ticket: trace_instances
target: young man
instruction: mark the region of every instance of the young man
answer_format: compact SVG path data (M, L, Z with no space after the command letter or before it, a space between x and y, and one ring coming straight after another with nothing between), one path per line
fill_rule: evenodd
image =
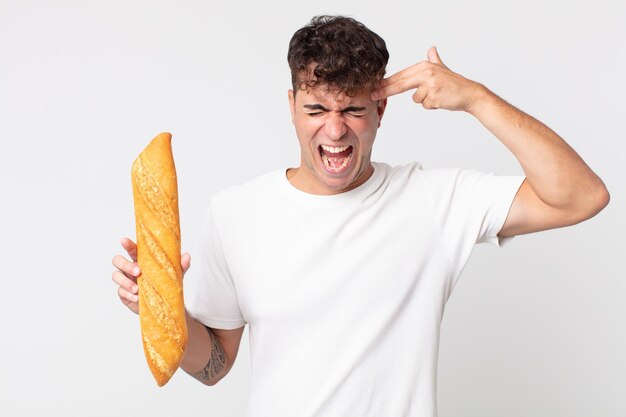
M293 35L288 55L294 89L289 91L290 110L302 153L299 168L280 169L219 193L210 202L200 256L203 270L184 282L194 288L193 298L187 300L189 343L181 368L209 386L221 380L234 364L245 323L249 324L252 376L248 416L436 416L436 373L440 325L446 303L476 242L490 242L498 245L511 236L575 224L591 217L608 204L609 195L603 183L559 136L540 122L509 105L486 88L449 70L432 47L427 53L428 59L383 80L388 54L383 39L355 20L342 17L319 17ZM413 100L426 108L465 111L473 115L517 157L526 176L497 176L467 169L423 169L416 163L398 167L371 161L372 146L390 95L414 90ZM122 243L133 261L115 256L113 279L118 285L120 300L137 314L135 244L126 238ZM189 268L190 256L185 253L180 260L185 271Z

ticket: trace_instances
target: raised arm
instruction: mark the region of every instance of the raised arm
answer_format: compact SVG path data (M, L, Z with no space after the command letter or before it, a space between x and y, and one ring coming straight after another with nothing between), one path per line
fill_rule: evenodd
M511 236L571 225L593 217L609 203L609 194L603 182L562 138L544 124L511 105L493 93L483 85L456 74L443 64L436 50L433 46L427 53L428 59L397 73L382 81L380 88L372 93L372 100L378 100L416 88L412 99L427 109L443 109L469 112L474 116L513 153L527 176L514 200L505 223L498 236Z

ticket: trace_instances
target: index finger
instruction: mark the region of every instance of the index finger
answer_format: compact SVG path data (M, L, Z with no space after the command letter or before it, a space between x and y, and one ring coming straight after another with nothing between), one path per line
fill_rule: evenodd
M125 237L121 239L121 244L131 258L134 262L137 262L137 247L135 243L130 239Z
M402 93L418 86L417 80L414 77L423 65L423 60L422 62L415 64L396 73L380 81L379 88L378 88L372 92L371 99L374 100L378 100Z

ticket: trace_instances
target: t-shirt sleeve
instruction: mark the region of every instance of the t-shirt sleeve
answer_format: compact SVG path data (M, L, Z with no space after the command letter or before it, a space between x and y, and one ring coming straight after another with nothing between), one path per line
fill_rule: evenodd
M439 228L442 244L450 259L459 270L463 268L468 259L475 243L491 243L500 247L511 241L513 237L498 237L497 235L504 224L515 196L525 178L523 175L500 176L466 168L436 169L423 171L431 195L435 220Z
M200 267L198 271L190 276L189 283L185 277L185 287L189 286L189 295L186 307L191 316L208 327L220 329L235 329L244 326L246 322L240 309L236 289L225 258L214 213L213 205L211 205L205 218L200 244Z

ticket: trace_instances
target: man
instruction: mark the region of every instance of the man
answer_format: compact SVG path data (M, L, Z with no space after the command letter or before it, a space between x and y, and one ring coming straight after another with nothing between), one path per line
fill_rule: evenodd
M592 217L608 204L609 195L603 183L562 139L546 126L505 102L482 85L456 74L444 65L435 48L428 50L427 59L383 80L388 54L383 39L350 17L317 17L293 35L288 52L293 88L289 93L289 104L301 151L300 167L281 169L217 194L211 201L204 230L201 255L203 273L190 277L194 297L187 301L189 342L181 368L209 386L218 382L233 367L245 323L249 324L252 376L248 416L436 416L436 370L440 327L444 308L475 243L490 242L498 245L511 236L571 225ZM526 176L497 176L467 169L424 170L416 163L398 167L371 161L372 146L390 95L416 90L412 99L426 108L464 111L473 115L516 156ZM134 243L127 239L121 241L133 262L118 255L112 260L117 269L113 274L121 301L137 314L136 253ZM180 257L184 272L190 267L190 257L187 253Z

